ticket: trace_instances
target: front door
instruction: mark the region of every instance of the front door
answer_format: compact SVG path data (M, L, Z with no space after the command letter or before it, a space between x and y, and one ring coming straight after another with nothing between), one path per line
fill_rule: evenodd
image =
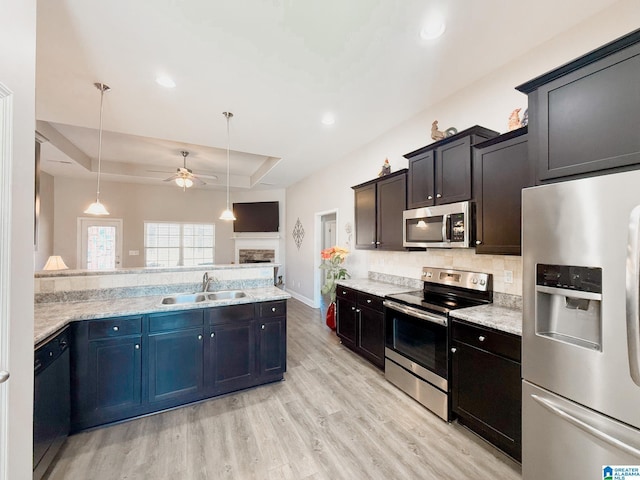
M114 269L121 267L122 249L122 219L100 219L83 217L78 219L78 266L83 269L96 270Z

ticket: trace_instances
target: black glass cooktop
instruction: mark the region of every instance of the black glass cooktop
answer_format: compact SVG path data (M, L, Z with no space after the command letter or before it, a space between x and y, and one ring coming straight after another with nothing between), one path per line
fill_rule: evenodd
M487 302L481 300L462 297L451 295L446 295L420 290L416 291L389 295L386 295L388 299L421 309L443 313L447 313L452 310L480 305Z

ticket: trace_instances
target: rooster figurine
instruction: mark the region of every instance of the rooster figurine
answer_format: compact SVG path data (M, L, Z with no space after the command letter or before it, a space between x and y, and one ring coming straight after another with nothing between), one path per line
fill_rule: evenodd
M521 127L521 122L519 117L519 113L521 110L521 108L517 108L511 112L508 122L508 130L511 131L517 129Z
M445 132L438 130L438 121L436 120L432 123L431 132L431 137L434 141L438 141L444 139L445 137Z

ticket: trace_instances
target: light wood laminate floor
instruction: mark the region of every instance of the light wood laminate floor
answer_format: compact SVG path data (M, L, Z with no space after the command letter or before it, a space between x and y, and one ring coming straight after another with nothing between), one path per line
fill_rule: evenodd
M173 479L187 480L214 479L284 479L301 480L438 479L509 480L522 478L519 465L456 423L447 424L385 380L383 373L342 346L333 332L326 328L319 312L293 299L288 302L288 370L283 381L124 423L75 435L69 438L49 473L48 479L92 479Z

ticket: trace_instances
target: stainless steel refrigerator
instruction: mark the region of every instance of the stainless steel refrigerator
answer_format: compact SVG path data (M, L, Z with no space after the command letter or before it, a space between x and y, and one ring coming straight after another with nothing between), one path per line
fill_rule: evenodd
M523 348L522 364L523 386L523 480L558 479L604 479L603 467L640 464L640 321L639 317L640 263L640 170L524 189L523 194Z

